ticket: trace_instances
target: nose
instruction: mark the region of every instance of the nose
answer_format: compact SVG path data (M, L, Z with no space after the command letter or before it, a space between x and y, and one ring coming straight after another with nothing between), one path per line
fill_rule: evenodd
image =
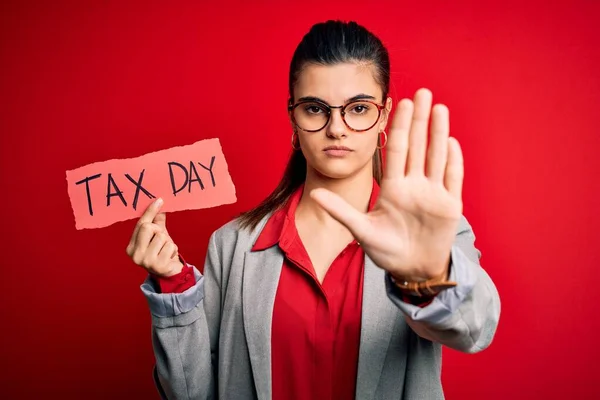
M332 108L329 122L326 129L326 133L328 137L336 139L346 137L346 127L341 114L342 110L340 109L336 109Z

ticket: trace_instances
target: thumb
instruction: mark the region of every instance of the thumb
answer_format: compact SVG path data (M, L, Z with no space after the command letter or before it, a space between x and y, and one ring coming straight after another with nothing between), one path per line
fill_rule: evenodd
M326 189L319 188L311 191L309 195L314 200L335 219L348 228L356 239L360 240L364 238L370 226L368 216L355 208L338 195Z

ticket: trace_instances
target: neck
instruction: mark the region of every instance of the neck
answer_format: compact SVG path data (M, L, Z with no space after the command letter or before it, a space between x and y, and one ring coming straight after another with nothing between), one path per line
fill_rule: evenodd
M324 188L338 195L356 209L362 212L367 212L372 191L373 183L372 167L370 165L353 175L342 179L334 179L326 177L312 169L308 168L303 193L296 212L296 218L316 220L318 223L326 225L335 225L339 224L309 196L310 191L317 188Z

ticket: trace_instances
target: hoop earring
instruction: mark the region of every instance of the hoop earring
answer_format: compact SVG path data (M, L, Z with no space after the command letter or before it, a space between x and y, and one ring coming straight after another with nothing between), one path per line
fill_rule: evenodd
M385 131L380 132L383 133L384 137L384 141L383 145L379 146L377 146L378 149L382 149L386 146L388 138L387 139L387 135Z
M296 135L298 138L298 143L299 141L299 137L296 131L295 131L292 133L291 142L292 149L296 151L300 149L300 146L296 147L294 143L295 143L294 138Z

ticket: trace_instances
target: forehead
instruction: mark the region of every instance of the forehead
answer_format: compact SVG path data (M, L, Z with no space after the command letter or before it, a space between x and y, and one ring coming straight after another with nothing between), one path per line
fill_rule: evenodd
M294 90L294 98L297 99L303 97L310 96L317 97L331 104L340 104L358 94L364 94L371 95L380 100L382 94L380 85L376 81L374 77L376 71L374 65L365 63L341 63L343 64L327 65L306 64L299 75Z

